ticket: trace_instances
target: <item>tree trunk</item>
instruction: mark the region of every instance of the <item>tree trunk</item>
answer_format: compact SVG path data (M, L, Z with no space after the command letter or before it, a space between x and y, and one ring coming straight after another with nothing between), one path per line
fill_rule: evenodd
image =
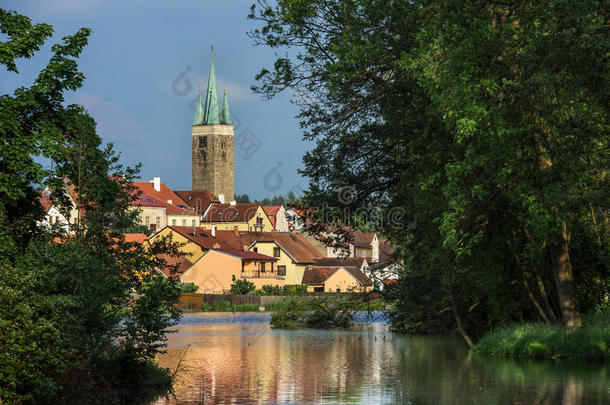
M547 295L543 280L539 273L536 270L534 271L540 296L542 297L542 304L544 309L546 313L553 323L557 323L559 321L554 310L553 309L550 303L548 295Z
M557 291L563 327L567 331L571 331L582 326L582 321L580 312L577 305L575 287L569 253L569 240L567 230L566 222L562 220L560 232L550 241L549 248L549 252L553 266L553 270ZM550 154L544 143L544 137L539 133L534 133L533 140L538 164L540 171L546 171L551 169L553 165L552 159ZM547 126L541 118L537 124L542 124L541 127L546 129L543 132L549 133Z
M529 298L532 303L545 323L550 324L551 322L548 316L545 312L540 304L532 292L529 287L529 284L525 275L523 277L523 281L522 283L527 292Z
M472 340L465 330L460 316L458 310L453 293L452 280L450 280L449 287L450 297L452 309L457 326L460 333L470 348L471 347L475 346Z
M561 230L557 238L549 247L549 251L551 258L561 313L562 323L565 330L569 332L582 326L582 321L580 312L578 308L575 290L575 286L569 254L569 241L565 221L561 225Z

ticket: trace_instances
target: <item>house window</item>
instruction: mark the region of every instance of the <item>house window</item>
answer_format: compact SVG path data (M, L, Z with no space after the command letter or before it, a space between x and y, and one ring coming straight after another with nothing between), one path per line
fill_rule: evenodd
M286 266L284 265L278 265L277 268L277 275L280 276L285 276L286 274Z
M320 287L314 287L314 292L324 292L324 287L322 286L318 286Z
M338 288L337 287L336 292L341 292L341 290L342 289Z
M175 226L176 224L176 219L172 219L172 225Z
M259 248L255 247L253 248L253 252L258 253L258 249Z
M145 218L145 226L147 226L148 227L150 223L150 219L147 215Z
M205 136L201 136L203 137L199 137L199 148L207 148L207 137Z
M266 264L265 262L261 262L260 265L260 271L261 273L265 273L266 271Z
M262 226L263 224L263 218L259 216L258 218L257 216L256 223L257 225Z
M160 229L161 227L161 218L162 217L158 216L156 218L156 223L157 229Z
M273 256L276 257L280 257L280 248L278 247L274 247L273 250Z
M196 223L197 222L193 219L191 222L191 225L194 227Z
M182 226L186 226L187 225L187 221L188 220L184 219L182 221Z

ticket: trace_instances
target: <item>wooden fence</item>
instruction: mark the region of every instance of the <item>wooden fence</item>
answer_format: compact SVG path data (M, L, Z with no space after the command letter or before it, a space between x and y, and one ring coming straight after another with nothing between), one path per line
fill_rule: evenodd
M180 298L180 305L186 308L201 308L204 303L210 306L214 305L216 303L224 301L228 302L232 305L254 304L259 306L264 306L268 304L278 302L288 298L287 296L266 296L244 295L214 294L202 294L195 293L191 294L183 294Z

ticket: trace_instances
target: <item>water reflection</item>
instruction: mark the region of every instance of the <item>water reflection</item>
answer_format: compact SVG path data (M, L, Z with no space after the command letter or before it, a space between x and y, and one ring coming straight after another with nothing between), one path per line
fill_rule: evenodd
M174 387L174 396L160 399L154 404L251 404L286 403L389 404L400 403L423 404L595 404L610 403L610 391L606 365L544 362L491 361L469 356L466 348L459 339L427 337L404 337L391 334L382 322L358 326L349 331L321 331L315 330L281 331L269 329L266 314L208 314L190 315L182 321L177 333L170 337L168 353L159 358L160 364L173 370L179 364Z

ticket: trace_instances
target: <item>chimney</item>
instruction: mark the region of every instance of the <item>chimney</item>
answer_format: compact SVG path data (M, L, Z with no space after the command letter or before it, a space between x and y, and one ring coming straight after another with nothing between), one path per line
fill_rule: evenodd
M216 237L216 226L217 225L213 224L211 226L211 233L212 237Z
M153 186L155 191L160 192L160 177L154 177L153 180Z
M220 194L219 193L218 198L221 204L224 204L225 202L225 198L224 194Z
M230 203L231 206L235 206L236 204L236 200L232 200Z

